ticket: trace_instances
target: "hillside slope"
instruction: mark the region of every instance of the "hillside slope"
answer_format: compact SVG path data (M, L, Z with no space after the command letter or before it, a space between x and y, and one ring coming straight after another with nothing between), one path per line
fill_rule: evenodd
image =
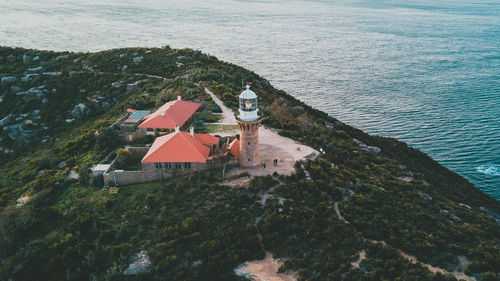
M300 280L454 280L453 275L433 274L424 264L411 262L399 253L415 256L418 261L452 272L462 273L479 280L498 280L500 271L500 204L470 184L467 180L443 167L426 155L397 140L368 135L306 105L272 86L257 74L200 52L187 49L118 49L93 53L63 53L2 47L0 51L0 210L0 280L242 280L233 270L243 262L264 258L266 251L286 260L283 269L297 272ZM279 129L280 134L326 152L314 162L297 163L295 174L287 177L280 175L253 178L246 186L231 187L218 170L210 170L161 182L120 187L118 194L110 194L87 170L122 145L107 127L122 116L127 108L152 109L180 95L185 99L210 100L203 90L207 86L230 107L236 108L242 81L253 82L252 88L259 96L263 125ZM151 260L151 269L140 275L123 275L135 254L145 250ZM356 266L352 265L363 250L367 257ZM263 206L260 201L264 193L271 196ZM72 170L80 174L78 179L67 176ZM304 168L313 179L307 181ZM104 133L95 136L96 129Z

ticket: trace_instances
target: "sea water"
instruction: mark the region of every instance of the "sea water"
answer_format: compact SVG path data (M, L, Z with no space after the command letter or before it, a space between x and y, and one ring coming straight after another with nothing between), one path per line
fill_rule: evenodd
M445 166L462 175L488 194L500 200L500 2L496 0L485 1L455 0L399 0L331 1L259 0L252 1L220 0L167 1L161 0L73 0L0 0L0 45L57 50L91 51L130 46L165 46L194 48L255 71L270 81L275 86L342 121L357 127L369 133L397 138L425 152Z

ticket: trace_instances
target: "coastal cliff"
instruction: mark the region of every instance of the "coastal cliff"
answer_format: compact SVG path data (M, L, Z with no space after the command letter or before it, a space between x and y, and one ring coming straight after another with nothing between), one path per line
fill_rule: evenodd
M425 154L395 139L372 136L343 123L275 88L265 79L252 72L198 51L188 49L154 48L116 49L94 53L57 52L0 47L0 280L242 280L234 269L245 262L264 259L267 251L284 262L280 270L295 272L298 280L454 280L462 277L468 280L498 280L500 271L500 203L482 192L462 177L440 165ZM258 95L262 124L284 136L323 152L315 161L297 162L292 176L278 175L252 178L245 174L223 178L219 168L163 181L119 187L118 194L111 194L89 170L92 165L113 156L123 145L109 127L129 108L152 109L181 95L183 99L211 102L204 87L215 93L229 108L236 109L242 81L249 81ZM206 114L194 123L198 131L210 131L208 123L214 115ZM143 260L143 273L137 274L129 267L137 262L136 257Z

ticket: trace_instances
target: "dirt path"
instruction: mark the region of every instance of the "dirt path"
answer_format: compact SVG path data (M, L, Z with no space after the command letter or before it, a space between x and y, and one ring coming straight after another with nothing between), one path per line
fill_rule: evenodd
M257 237L261 247L265 253L265 258L261 260L248 261L235 268L234 271L237 275L242 276L255 281L296 281L298 278L298 274L294 272L277 273L279 269L284 263L283 259L275 259L271 253L265 250L262 236L259 229L258 224L263 217L267 214L266 210L261 216L257 217L254 223L257 233ZM265 210L266 200L273 196L268 193L258 195L262 198L259 202ZM276 186L274 186L267 192L273 192Z
M212 92L207 88L205 88L205 92L210 95L210 96L217 105L221 108L222 112L221 116L222 116L221 120L219 120L219 122L213 124L219 124L236 125L236 119L232 110L225 106L223 102Z
M468 276L461 272L456 271L450 272L438 267L433 266L429 264L419 261L416 257L405 252L400 249L393 248L399 255L407 260L413 264L419 264L425 267L430 271L434 273L448 274L452 275L459 280L476 281L475 277ZM354 192L349 189L349 194L343 197L341 201L334 201L334 207L335 211L339 219L340 220L348 224L349 222L341 215L339 207L339 203L346 201ZM353 268L358 268L362 260L366 258L366 253L364 249L359 252L359 259L351 264ZM384 241L373 240L369 239L364 239L374 244L380 244L386 247L390 246Z

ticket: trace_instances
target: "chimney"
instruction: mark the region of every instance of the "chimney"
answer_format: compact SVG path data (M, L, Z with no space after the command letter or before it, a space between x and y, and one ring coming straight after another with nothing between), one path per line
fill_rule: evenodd
M193 138L194 136L194 128L192 125L190 128L190 134Z
M179 127L177 124L175 127L175 132L179 132Z
M177 100L181 100L181 96L177 96Z

